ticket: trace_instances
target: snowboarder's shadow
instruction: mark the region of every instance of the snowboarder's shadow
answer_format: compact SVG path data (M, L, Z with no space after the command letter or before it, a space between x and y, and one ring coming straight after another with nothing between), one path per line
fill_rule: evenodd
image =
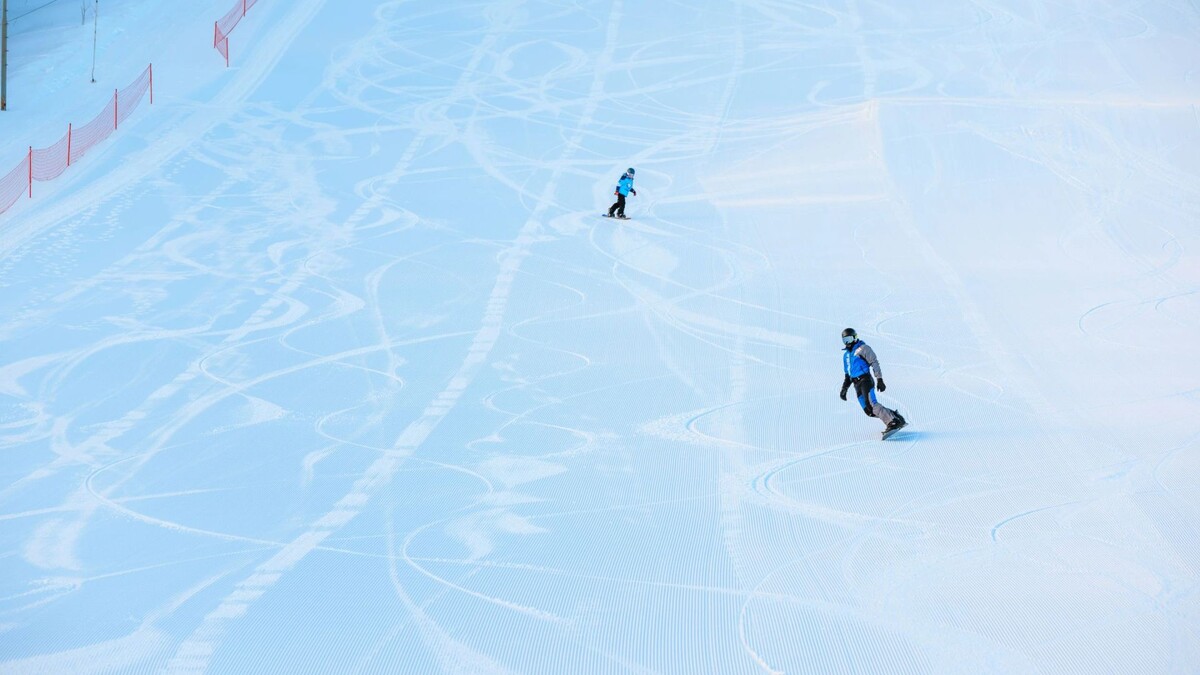
M965 429L945 430L940 429L926 430L902 429L887 439L888 442L900 441L905 442L912 442L924 440L947 440L975 438L985 435L992 437L997 435L996 433Z
M920 440L927 435L927 433L913 430L900 430L889 436L886 440L890 442L899 441L913 441Z

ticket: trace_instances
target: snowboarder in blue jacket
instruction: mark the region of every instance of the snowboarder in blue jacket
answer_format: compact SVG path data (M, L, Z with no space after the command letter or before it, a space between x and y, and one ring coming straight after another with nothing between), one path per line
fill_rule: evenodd
M615 215L619 218L626 218L625 212L626 196L631 194L636 196L637 194L633 187L635 169L631 167L621 176L614 192L618 200L608 209L607 216L611 217Z
M843 362L845 374L839 397L846 401L849 388L853 383L859 403L866 415L878 418L886 425L884 433L892 432L907 425L906 420L895 410L889 409L879 403L875 395L876 381L880 392L887 390L878 360L872 348L858 338L854 328L847 328L842 331L842 339L844 346Z

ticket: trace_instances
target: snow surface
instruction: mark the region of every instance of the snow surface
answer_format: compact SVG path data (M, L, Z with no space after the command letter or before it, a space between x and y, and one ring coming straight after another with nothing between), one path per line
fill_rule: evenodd
M153 60L156 100L82 162L0 217L0 672L893 673L1176 673L1200 671L1200 293L1200 11L1194 2L755 0L692 2L262 0L231 36L231 69L211 47L212 25L230 2L105 0L98 26L98 84L90 88L91 32L71 0L46 9L43 23L13 30L10 111L0 116L0 160L57 139L68 121L88 118ZM854 325L880 355L889 390L880 397L913 425L884 444L879 423L839 400L841 328ZM638 168L631 222L599 218L624 167Z

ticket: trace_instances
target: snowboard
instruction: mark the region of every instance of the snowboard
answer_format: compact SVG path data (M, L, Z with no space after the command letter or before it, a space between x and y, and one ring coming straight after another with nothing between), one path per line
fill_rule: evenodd
M907 427L908 423L906 422L893 429L883 431L882 434L881 440L886 440L901 430Z
M631 219L627 216L614 216L603 212L602 216L608 218L614 218L627 220Z

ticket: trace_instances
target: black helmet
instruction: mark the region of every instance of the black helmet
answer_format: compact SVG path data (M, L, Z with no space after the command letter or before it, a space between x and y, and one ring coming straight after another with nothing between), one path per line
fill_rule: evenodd
M844 345L849 345L857 341L857 334L854 328L847 327L842 332L842 340Z
M631 167L627 169L627 174L631 176L635 175L635 169Z

